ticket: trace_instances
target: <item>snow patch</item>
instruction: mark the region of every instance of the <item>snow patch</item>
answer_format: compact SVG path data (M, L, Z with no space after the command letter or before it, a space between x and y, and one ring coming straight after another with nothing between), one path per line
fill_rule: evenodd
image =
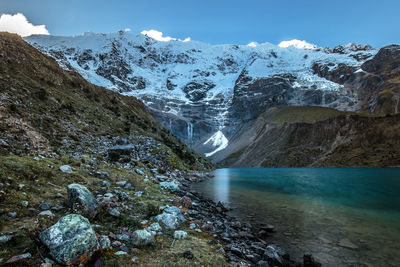
M284 41L280 42L278 46L284 48L290 47L294 47L300 49L304 49L313 50L317 48L314 44L311 44L303 40L292 39L294 40Z
M228 145L228 140L222 132L223 131L219 131L212 135L205 143L204 141L204 145L210 144L210 142L213 147L217 147L215 150L209 153L205 153L205 157L209 157L221 150L225 149Z

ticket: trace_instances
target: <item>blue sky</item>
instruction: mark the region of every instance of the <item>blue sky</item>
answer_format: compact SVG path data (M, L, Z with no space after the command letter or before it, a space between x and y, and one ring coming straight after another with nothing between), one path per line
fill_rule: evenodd
M87 31L102 32L114 32L120 29L130 28L134 32L153 29L160 31L169 36L182 39L189 37L194 40L215 44L228 43L248 44L253 41L261 43L266 41L277 44L283 40L298 39L321 46L334 46L351 42L366 43L379 47L393 43L400 43L400 0L338 0L334 1L314 0L263 0L183 0L179 1L175 0L70 0L66 1L50 0L0 0L0 12L9 14L22 13L34 24L44 24L51 35L76 35Z

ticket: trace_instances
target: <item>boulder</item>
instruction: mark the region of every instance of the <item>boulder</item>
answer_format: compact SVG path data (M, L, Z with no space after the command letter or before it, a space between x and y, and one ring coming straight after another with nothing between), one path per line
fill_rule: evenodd
M69 265L85 263L99 247L98 241L95 233L89 221L89 220L78 214L70 214L63 217L55 224L39 234L39 238L44 245L50 250L50 254L59 264Z
M133 245L138 246L143 246L150 245L154 243L154 232L149 231L145 230L136 230L132 235L132 241Z
M182 223L186 221L181 212L179 208L175 206L173 206L165 209L162 214L155 216L158 221L162 222L166 229L175 229L181 225Z
M68 206L75 212L81 214L86 217L90 219L94 218L98 211L98 203L96 199L90 191L85 187L81 185L77 184L70 184L68 187Z

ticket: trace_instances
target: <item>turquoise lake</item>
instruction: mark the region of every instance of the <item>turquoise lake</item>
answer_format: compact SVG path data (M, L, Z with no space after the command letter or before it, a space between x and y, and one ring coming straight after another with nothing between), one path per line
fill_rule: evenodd
M310 253L325 266L400 266L400 169L393 168L256 168L242 168L238 169L219 169L215 171L215 178L192 186L193 188L214 201L221 201L233 208L232 215L249 222L271 224L275 226L277 232L271 236L270 242L278 245L285 249L294 258L300 261L304 253Z

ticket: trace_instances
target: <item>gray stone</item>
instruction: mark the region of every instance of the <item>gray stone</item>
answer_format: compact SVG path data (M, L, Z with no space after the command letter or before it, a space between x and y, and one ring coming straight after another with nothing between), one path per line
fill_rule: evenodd
M9 212L8 215L12 218L16 218L17 217L17 213L15 212Z
M0 236L0 243L5 243L11 240L12 238L12 236L8 235L2 235L4 236Z
M128 183L123 187L128 190L132 190L133 189L133 185L132 187L131 183Z
M99 240L99 246L103 249L107 249L111 248L111 242L109 238L105 235L101 235L98 240Z
M124 251L118 251L114 253L115 255L119 256L123 255L127 255L128 253Z
M133 233L132 237L132 241L133 245L138 246L144 246L154 244L154 232L149 231L145 230L137 230Z
M139 197L141 197L143 193L142 191L137 191L139 192L135 192L134 196Z
M29 253L25 253L25 254L14 256L7 261L6 264L17 264L17 263L26 259L28 259L32 257L33 256Z
M21 205L24 207L28 207L29 203L28 201L21 201Z
M89 221L89 220L78 214L70 214L61 218L57 223L40 233L39 237L42 243L50 250L50 254L58 263L66 265L72 265L82 257L89 259L92 254L98 249L99 245L94 231Z
M124 186L127 182L128 181L119 181L115 183L117 184L116 185L120 186Z
M187 236L187 232L178 230L174 232L173 237L176 239L185 239Z
M59 167L59 170L63 172L64 173L72 174L70 173L72 173L72 169L71 166L67 165L63 165Z
M165 209L162 214L156 216L157 220L162 222L166 229L175 229L181 225L182 223L186 221L181 212L179 208L175 206L173 206Z
M178 182L174 181L170 182L161 182L160 185L163 189L164 188L168 189L172 191L176 191L180 189L179 188L180 184Z
M81 185L77 184L70 184L68 187L68 206L75 212L79 213L88 218L91 219L95 217L98 211L98 203L96 199L90 191L85 187Z
M121 213L120 212L117 208L111 208L108 210L108 214L114 217L120 217Z
M137 174L144 176L145 174L142 170L138 169L135 170Z
M48 210L50 209L52 205L51 204L46 202L42 202L38 207L39 209L43 211Z
M38 216L47 216L52 217L55 215L49 210L45 210L47 211L43 211L38 214Z
M117 240L122 241L129 241L130 237L128 234L117 234L116 237Z
M106 180L102 180L101 184L103 185L101 186L110 187L111 185L111 183L110 182Z

